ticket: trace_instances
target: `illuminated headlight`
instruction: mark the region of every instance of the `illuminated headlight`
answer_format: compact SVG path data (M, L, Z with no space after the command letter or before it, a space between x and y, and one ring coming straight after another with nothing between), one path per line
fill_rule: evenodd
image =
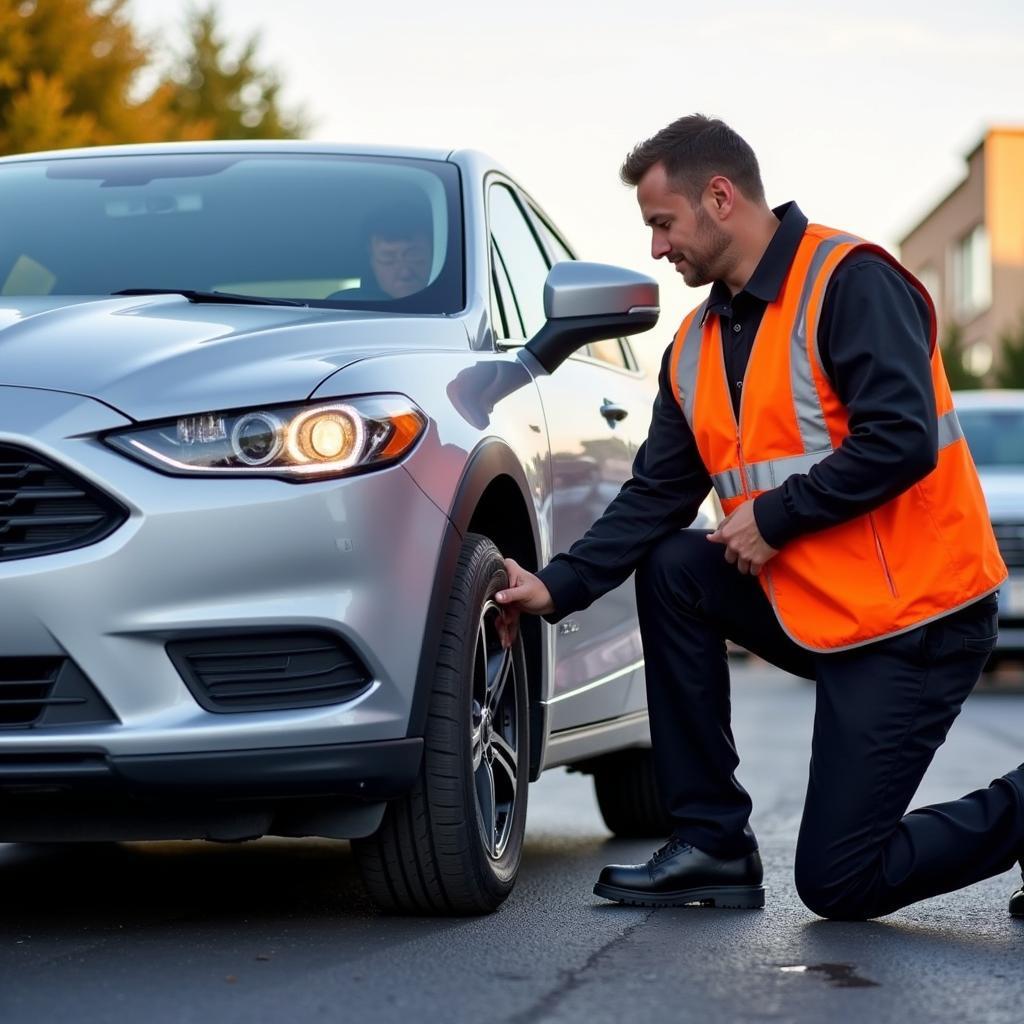
M234 475L263 475L298 480L340 475L391 463L408 452L420 437L427 422L424 413L402 395L378 395L340 400L324 400L302 404L197 414L109 433L103 440L122 452L154 468L173 474Z

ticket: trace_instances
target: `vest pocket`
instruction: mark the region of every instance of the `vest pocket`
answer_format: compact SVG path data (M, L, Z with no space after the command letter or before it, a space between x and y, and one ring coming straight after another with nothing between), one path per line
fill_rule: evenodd
M898 597L898 593L890 570L885 555L876 526L873 513L868 513L868 518L875 546L876 554L886 580L887 585L893 597Z

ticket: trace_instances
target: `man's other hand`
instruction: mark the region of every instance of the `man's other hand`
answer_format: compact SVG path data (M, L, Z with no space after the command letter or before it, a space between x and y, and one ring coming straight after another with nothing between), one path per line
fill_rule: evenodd
M778 554L778 550L768 545L759 532L753 512L753 502L748 500L723 519L718 528L708 536L708 540L725 546L725 559L735 565L740 572L759 575L765 563Z
M517 562L510 558L505 558L504 563L509 582L508 588L497 593L496 600L501 607L501 613L498 623L498 630L503 646L507 648L511 646L517 634L519 617L522 612L544 615L549 614L555 610L549 591L539 577L522 568Z

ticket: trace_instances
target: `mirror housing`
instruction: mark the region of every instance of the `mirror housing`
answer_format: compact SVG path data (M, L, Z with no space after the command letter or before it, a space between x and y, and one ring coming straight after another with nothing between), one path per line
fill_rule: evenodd
M544 288L544 309L547 320L538 333L524 347L549 374L578 349L591 342L636 334L650 329L656 324L660 313L658 284L648 276L620 267L580 261L564 261L554 265L548 273Z

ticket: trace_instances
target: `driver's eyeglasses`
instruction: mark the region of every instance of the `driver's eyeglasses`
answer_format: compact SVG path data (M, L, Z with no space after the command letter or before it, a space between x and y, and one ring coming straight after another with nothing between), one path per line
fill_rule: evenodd
M391 266L417 264L428 261L431 257L431 248L427 242L415 242L407 244L393 244L375 242L373 248L373 256L375 261L382 266Z

